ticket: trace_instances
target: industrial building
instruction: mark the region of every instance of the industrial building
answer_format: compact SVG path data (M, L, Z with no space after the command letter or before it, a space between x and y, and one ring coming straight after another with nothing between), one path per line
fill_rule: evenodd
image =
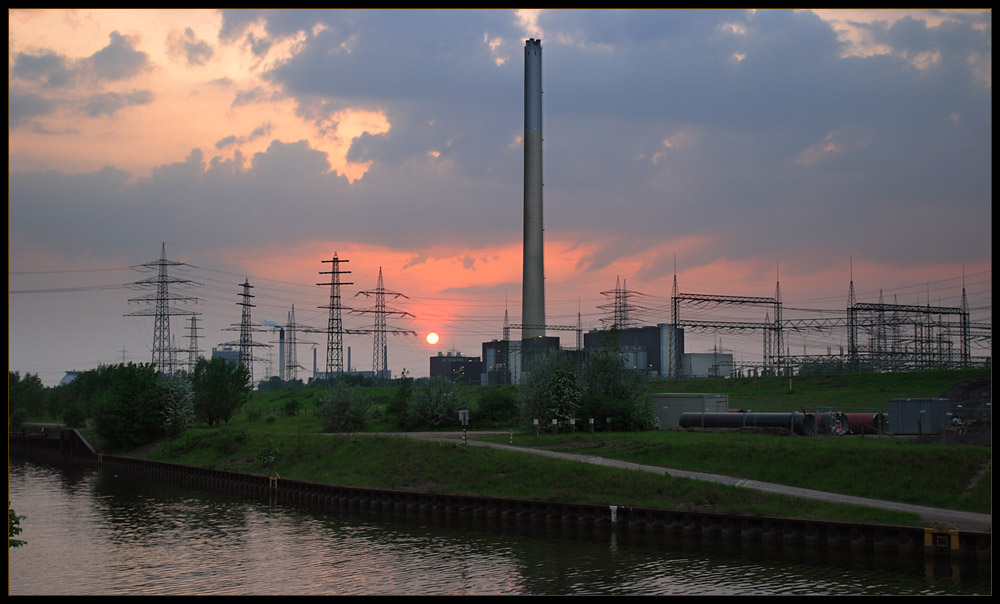
M430 378L442 377L456 383L469 384L482 384L483 363L480 357L467 357L458 352L450 351L446 353L438 352L437 356L431 357L430 362Z

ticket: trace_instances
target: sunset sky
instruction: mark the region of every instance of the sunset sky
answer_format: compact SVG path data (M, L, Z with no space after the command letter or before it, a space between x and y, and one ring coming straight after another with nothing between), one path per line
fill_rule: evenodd
M128 268L158 259L163 242L169 259L191 264L175 274L203 285L178 292L198 297L203 351L238 338L240 284L247 278L254 287L254 322L283 324L293 303L298 324L326 327L326 259L347 259L344 303L361 310L375 303L355 293L375 288L380 266L387 289L409 296L388 304L415 317L390 319L390 327L416 331L419 336L389 336L389 369L427 376L430 355L451 350L479 357L483 341L500 338L505 310L520 323L522 207L523 51L525 38L541 38L543 50L546 291L548 323L598 327L618 277L636 293L642 323L667 322L674 269L682 292L773 297L779 275L786 318L843 315L852 271L859 300L958 306L964 278L974 322L991 322L991 11L405 11L11 10L9 14L9 369L34 373L53 386L68 369L87 370L102 363L151 360L153 318L123 316L143 308L127 301L145 293L124 285L151 276ZM710 335L689 338L688 352L704 352L718 345L748 363L761 357L760 336ZM300 378L311 374L314 342L322 371L327 339L319 333L299 335ZM347 335L354 369L371 370L372 338ZM844 343L794 335L789 346L817 353ZM174 318L170 326L179 346L187 347L187 319ZM372 315L344 314L345 328L370 328ZM272 372L264 360L253 369L258 380ZM442 337L435 346L424 339L432 330Z

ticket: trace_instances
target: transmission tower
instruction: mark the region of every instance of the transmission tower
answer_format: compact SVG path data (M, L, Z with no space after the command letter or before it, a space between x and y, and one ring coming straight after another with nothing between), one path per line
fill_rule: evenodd
M298 340L297 333L302 331L314 333L318 331L315 328L299 324L295 321L295 312L293 304L288 315L287 323L284 328L284 352L281 361L283 370L283 379L290 381L298 379L297 374L299 369L304 369L297 361L297 345L300 343L312 344L316 344L307 340L303 341Z
M323 260L322 263L331 263L331 271L322 271L318 274L330 274L331 278L329 283L319 283L320 286L330 285L330 300L328 305L319 308L329 310L329 315L327 331L327 349L326 372L328 380L332 383L335 377L343 373L343 339L344 331L341 315L343 309L341 295L341 285L353 285L353 283L341 283L340 276L352 272L339 269L341 263L349 260L340 260L335 252L331 260Z
M239 364L247 368L250 386L253 386L253 361L256 360L253 355L253 347L269 346L268 344L253 342L253 331L263 331L251 322L251 308L256 306L249 301L254 297L249 291L254 287L246 280L241 286L243 291L239 295L242 301L235 303L242 308L240 325L227 330L239 330L240 336L238 341L223 343L222 346L238 346L239 354Z
M283 359L285 367L285 374L290 382L297 379L297 372L299 367L297 361L294 308L294 304L288 314L287 322L285 346L285 359Z
M630 302L630 298L642 294L638 292L629 291L626 284L618 276L615 289L602 292L600 293L610 299L613 295L613 302L597 307L603 310L611 311L612 315L610 318L602 318L600 321L611 328L626 329L632 326L632 313L636 310L646 310L645 308L635 305Z
M386 296L396 299L409 299L404 295L398 292L386 290L383 281L382 270L380 266L376 289L358 292L356 296L361 295L375 298L375 308L356 311L363 314L375 314L373 353L373 376L377 383L389 378L387 358L387 333L398 335L417 335L411 330L387 329L387 316L392 315L402 317L414 317L411 313L386 308Z
M153 289L153 293L129 299L129 303L148 305L153 307L126 314L125 316L154 316L154 332L152 354L152 361L158 373L169 375L174 374L174 368L170 327L170 317L180 315L197 315L197 312L178 308L171 304L178 303L201 302L198 298L173 294L169 292L170 286L191 286L202 285L193 281L171 276L168 270L172 267L191 266L184 263L167 260L165 253L165 242L161 247L161 256L159 260L131 267L137 270L156 271L156 276L128 284L135 289Z
M192 316L190 320L189 332L188 365L188 371L189 375L193 375L195 366L199 355L199 351L197 342L198 338L203 337L198 335L197 316Z

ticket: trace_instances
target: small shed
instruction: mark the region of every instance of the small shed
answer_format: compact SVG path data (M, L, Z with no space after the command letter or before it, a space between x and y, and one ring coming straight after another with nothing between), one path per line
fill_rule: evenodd
M942 398L897 398L888 400L888 424L891 431L897 434L939 434L950 425L950 400Z
M661 428L671 430L678 427L681 414L688 412L698 412L702 413L717 412L727 412L729 406L727 394L679 393L650 393L649 398L650 406L655 415L659 418Z

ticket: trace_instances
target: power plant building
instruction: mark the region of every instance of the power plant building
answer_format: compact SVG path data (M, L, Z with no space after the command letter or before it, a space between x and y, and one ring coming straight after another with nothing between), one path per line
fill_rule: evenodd
M430 359L430 377L442 377L450 381L465 384L480 384L482 380L483 364L479 357L467 357L456 352L440 353Z

